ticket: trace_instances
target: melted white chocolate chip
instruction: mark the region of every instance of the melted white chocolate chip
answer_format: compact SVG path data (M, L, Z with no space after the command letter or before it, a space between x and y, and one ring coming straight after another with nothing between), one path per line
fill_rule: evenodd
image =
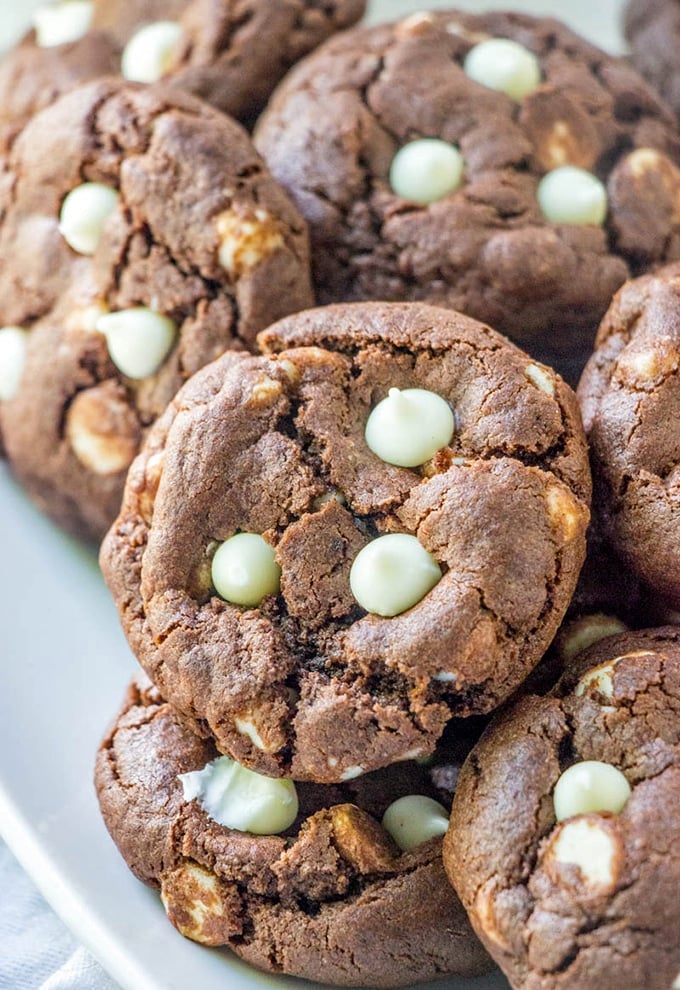
M229 828L258 835L272 835L281 833L291 826L298 814L298 799L294 783L290 780L271 778L255 773L223 755L209 763L201 770L178 775L183 788L185 801L197 800L201 806L214 821Z
M426 462L439 450L450 443L455 429L454 415L447 402L436 393L424 389L414 388L402 390L391 388L387 397L377 404L368 417L365 430L365 437L368 447L386 463L403 467L416 467Z
M471 79L489 88L506 93L511 98L518 101L536 89L541 83L541 71L538 59L532 52L517 42L502 38L492 38L481 42L469 51L464 62L464 70Z
M222 543L215 553L212 563L212 579L216 592L225 600L245 607L257 607L266 596L279 594L281 570L275 559L275 550L259 534L239 533Z
M537 191L537 199L544 217L550 223L565 225L589 225L602 226L607 215L608 203L606 188L595 175L577 167L565 165L555 169L546 174L540 182Z
M390 171L390 182L393 192L402 198L420 205L427 205L444 198L460 186L464 169L464 161L460 152L456 147L444 141L433 138L425 138L413 141L401 148L394 157Z
M408 851L436 836L443 836L448 830L449 816L444 806L432 798L421 795L408 795L393 802L386 810L381 824L392 837L399 848L404 851Z
M23 373L28 339L28 331L18 326L7 326L0 328L0 401L8 401L14 398L18 391Z
M97 319L96 327L106 338L111 359L121 373L130 379L143 379L155 373L163 363L174 345L176 334L176 327L172 320L146 307L137 307L104 314Z
M617 847L613 838L609 831L598 823L586 818L580 818L563 824L551 845L550 852L554 863L561 865L573 865L579 869L583 881L587 886L604 887L611 887L616 879L616 869Z
M617 814L622 811L631 794L631 788L624 774L612 765L598 761L584 761L573 765L563 772L554 788L554 806L557 820L562 821L580 815L605 812Z
M352 592L358 604L369 612L385 617L390 617L400 614L418 603L441 579L442 573L436 561L419 542L416 537L405 534L390 534L379 537L367 544L355 558L350 573L350 584Z
M63 0L63 2L45 4L37 8L32 15L32 21L36 34L37 46L46 48L74 42L83 37L90 28L93 15L93 3L89 0Z
M75 187L65 198L60 211L59 230L66 241L73 250L84 255L93 255L97 248L107 219L117 206L119 195L116 190L102 183L88 182Z
M182 28L178 23L171 21L158 21L140 28L130 39L124 49L121 60L121 75L127 80L146 83L153 83L159 81L173 65L176 47L182 35Z

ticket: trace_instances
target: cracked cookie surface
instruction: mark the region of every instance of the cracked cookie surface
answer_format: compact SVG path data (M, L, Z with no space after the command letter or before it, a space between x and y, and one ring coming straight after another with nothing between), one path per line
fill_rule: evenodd
M287 973L326 983L382 987L404 986L453 974L474 975L489 968L489 960L470 929L467 918L445 876L441 860L441 837L434 837L409 852L401 852L379 822L387 806L405 794L427 795L449 808L458 766L466 751L465 747L443 748L428 767L409 762L339 786L298 784L299 812L293 825L282 835L254 835L227 828L212 819L197 800L186 801L178 775L198 771L218 755L213 745L192 735L150 685L141 682L131 687L122 712L98 753L95 778L102 812L110 833L133 872L146 883L159 888L170 920L183 934L207 945L226 945L251 964L276 973Z
M243 0L237 3L233 0L93 0L91 26L81 37L64 44L41 46L34 30L28 33L20 43L0 60L0 140L9 144L30 116L76 85L109 74L120 74L123 49L138 29L155 22L178 24L178 41L167 57L167 66L155 79L197 96L245 123L252 122L262 109L274 87L292 65L335 32L356 23L365 11L365 0ZM141 69L154 61L152 42L145 43Z
M106 80L80 87L35 117L14 145L0 196L0 326L23 330L21 364L0 398L0 427L11 467L36 502L65 527L94 539L101 538L118 511L125 475L144 433L189 376L226 350L253 347L256 333L281 316L311 304L306 224L271 177L242 127L215 110L175 91ZM115 203L99 230L94 254L78 254L63 237L65 196L102 184ZM97 321L114 313L123 313L123 344L134 347L135 377ZM156 369L149 371L145 349L171 329ZM150 331L145 324L131 340L129 330L139 308L152 311ZM92 212L86 203L74 220L88 231Z
M277 91L257 127L255 140L277 179L288 189L310 224L315 278L320 302L360 299L421 300L461 310L508 334L545 361L588 353L596 327L613 295L629 273L679 256L680 244L675 202L680 194L680 150L673 117L639 75L625 63L599 51L554 20L499 13L474 16L456 12L415 15L391 26L354 30L330 42L294 70ZM459 148L465 163L459 189L424 207L394 194L388 178L397 150L417 138L438 138ZM536 198L542 175L567 164L592 172L606 185L609 208L604 226L547 222ZM468 77L462 65L471 48L489 37L514 39L537 57L542 77L537 89L517 101Z
M594 502L602 530L615 552L637 576L674 605L680 605L680 437L677 428L680 404L680 266L673 265L627 284L615 298L599 330L595 351L579 383L579 398L590 446L595 490Z
M525 696L495 718L461 770L443 855L447 871L471 917L474 928L516 990L579 990L593 986L614 990L624 981L628 990L669 990L680 971L680 917L677 910L680 876L680 633L674 626L606 638L576 658L553 693L547 697ZM555 786L581 761L604 763L627 779L628 798L619 810L576 812L557 823L553 798Z
M214 363L189 382L157 424L130 472L121 513L102 546L101 563L133 651L166 699L216 738L220 750L265 773L321 782L334 781L432 751L450 717L491 711L518 686L544 653L570 601L584 556L590 485L586 451L574 394L561 380L488 328L459 314L422 305L369 303L320 308L283 320L259 337L269 355ZM368 448L364 434L370 411L392 388L432 390L453 408L457 425L451 442L418 469L388 465ZM415 537L442 569L441 580L411 608L389 618L366 612L353 597L349 576L358 553L378 537L397 533ZM240 531L264 536L281 568L280 591L264 598L259 608L243 608L217 596L210 572L216 547Z

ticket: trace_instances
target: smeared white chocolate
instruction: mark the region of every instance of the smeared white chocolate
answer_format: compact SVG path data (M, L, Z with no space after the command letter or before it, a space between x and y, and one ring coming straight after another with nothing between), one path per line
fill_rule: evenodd
M578 867L585 886L610 887L616 882L616 869L617 847L608 830L598 823L586 818L578 818L564 823L550 847L550 854L554 863L561 865L572 865Z
M259 835L274 835L284 831L292 825L298 813L298 800L295 785L291 780L271 778L256 773L223 756L210 762L201 770L179 775L185 801L197 800L201 806L212 819L221 825L241 831Z

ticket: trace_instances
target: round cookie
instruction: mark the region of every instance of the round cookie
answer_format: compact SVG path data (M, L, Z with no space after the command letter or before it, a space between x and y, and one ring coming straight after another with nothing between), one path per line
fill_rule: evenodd
M637 69L662 95L676 111L680 112L680 9L675 0L630 0L625 10L624 30L631 47L631 57Z
M579 386L579 397L590 446L595 488L595 502L603 533L617 554L636 575L672 603L680 604L680 476L677 465L680 460L680 434L676 426L680 410L680 388L677 375L680 359L680 265L673 265L627 284L615 298L598 332L595 352L585 370Z
M676 985L680 969L680 916L677 911L680 869L680 629L667 627L608 638L581 654L550 697L525 696L496 717L462 768L444 848L445 866L480 938L516 990L588 990L614 990L624 982L627 990L667 990Z
M310 305L308 241L304 222L269 174L243 129L224 115L182 93L106 79L75 90L33 118L14 145L6 166L10 180L0 192L0 261L4 285L0 308L0 429L13 471L40 506L68 529L99 540L119 510L125 474L147 429L188 377L225 350L253 346L257 332L282 315Z
M311 227L315 284L320 302L363 299L420 300L452 307L491 324L549 363L559 359L573 371L574 359L586 358L598 323L614 293L631 272L680 256L679 228L672 205L680 190L680 147L673 117L633 68L595 48L556 21L500 12L474 16L455 11L413 15L393 25L355 29L327 43L286 77L257 126L255 141L277 179L288 189ZM517 95L517 78L496 79L499 56L493 52L470 67L468 56L480 43L504 39L521 45L519 69L528 58L530 90L517 98L491 86L504 86ZM462 166L448 155L453 147L462 157Z
M429 766L407 763L343 785L297 785L297 812L281 834L266 834L286 823L274 821L272 809L278 799L265 780L258 798L267 805L270 824L261 823L265 834L253 834L220 824L205 808L205 794L190 800L189 783L219 756L212 743L200 740L183 726L174 712L148 685L132 685L124 707L98 754L95 778L102 813L112 837L133 872L144 882L159 889L168 917L183 935L208 945L225 945L257 968L342 986L397 987L454 974L475 975L490 968L490 961L472 933L463 910L444 874L440 846L462 753L443 749ZM415 805L436 808L434 828L425 816L421 833L409 836L417 845L403 853L380 821L389 805L407 795L419 795ZM249 806L249 798L233 777L223 785L215 785L224 806L219 818L228 817L230 805Z
M587 458L575 398L563 381L488 328L457 313L417 304L362 304L319 308L282 321L259 337L269 356L243 359L236 367L216 362L189 382L155 428L129 476L121 514L102 545L101 564L133 651L166 700L214 736L221 751L262 772L318 782L336 781L432 751L450 717L491 711L517 687L544 653L567 609L583 559L590 484ZM420 466L405 468L386 463L366 443L365 430L380 401L396 392L407 405L410 389L430 391L455 413L451 441ZM249 533L279 569L274 592L257 604L237 605L228 587L243 574L230 575L222 554L232 554L234 535ZM428 416L420 421L424 437L432 424ZM242 572L248 574L250 554L243 555Z

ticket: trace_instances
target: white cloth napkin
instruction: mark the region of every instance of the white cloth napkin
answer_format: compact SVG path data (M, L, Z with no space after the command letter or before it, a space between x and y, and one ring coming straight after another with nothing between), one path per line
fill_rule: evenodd
M117 986L97 963L74 938L52 911L4 844L0 841L0 990L118 990Z

